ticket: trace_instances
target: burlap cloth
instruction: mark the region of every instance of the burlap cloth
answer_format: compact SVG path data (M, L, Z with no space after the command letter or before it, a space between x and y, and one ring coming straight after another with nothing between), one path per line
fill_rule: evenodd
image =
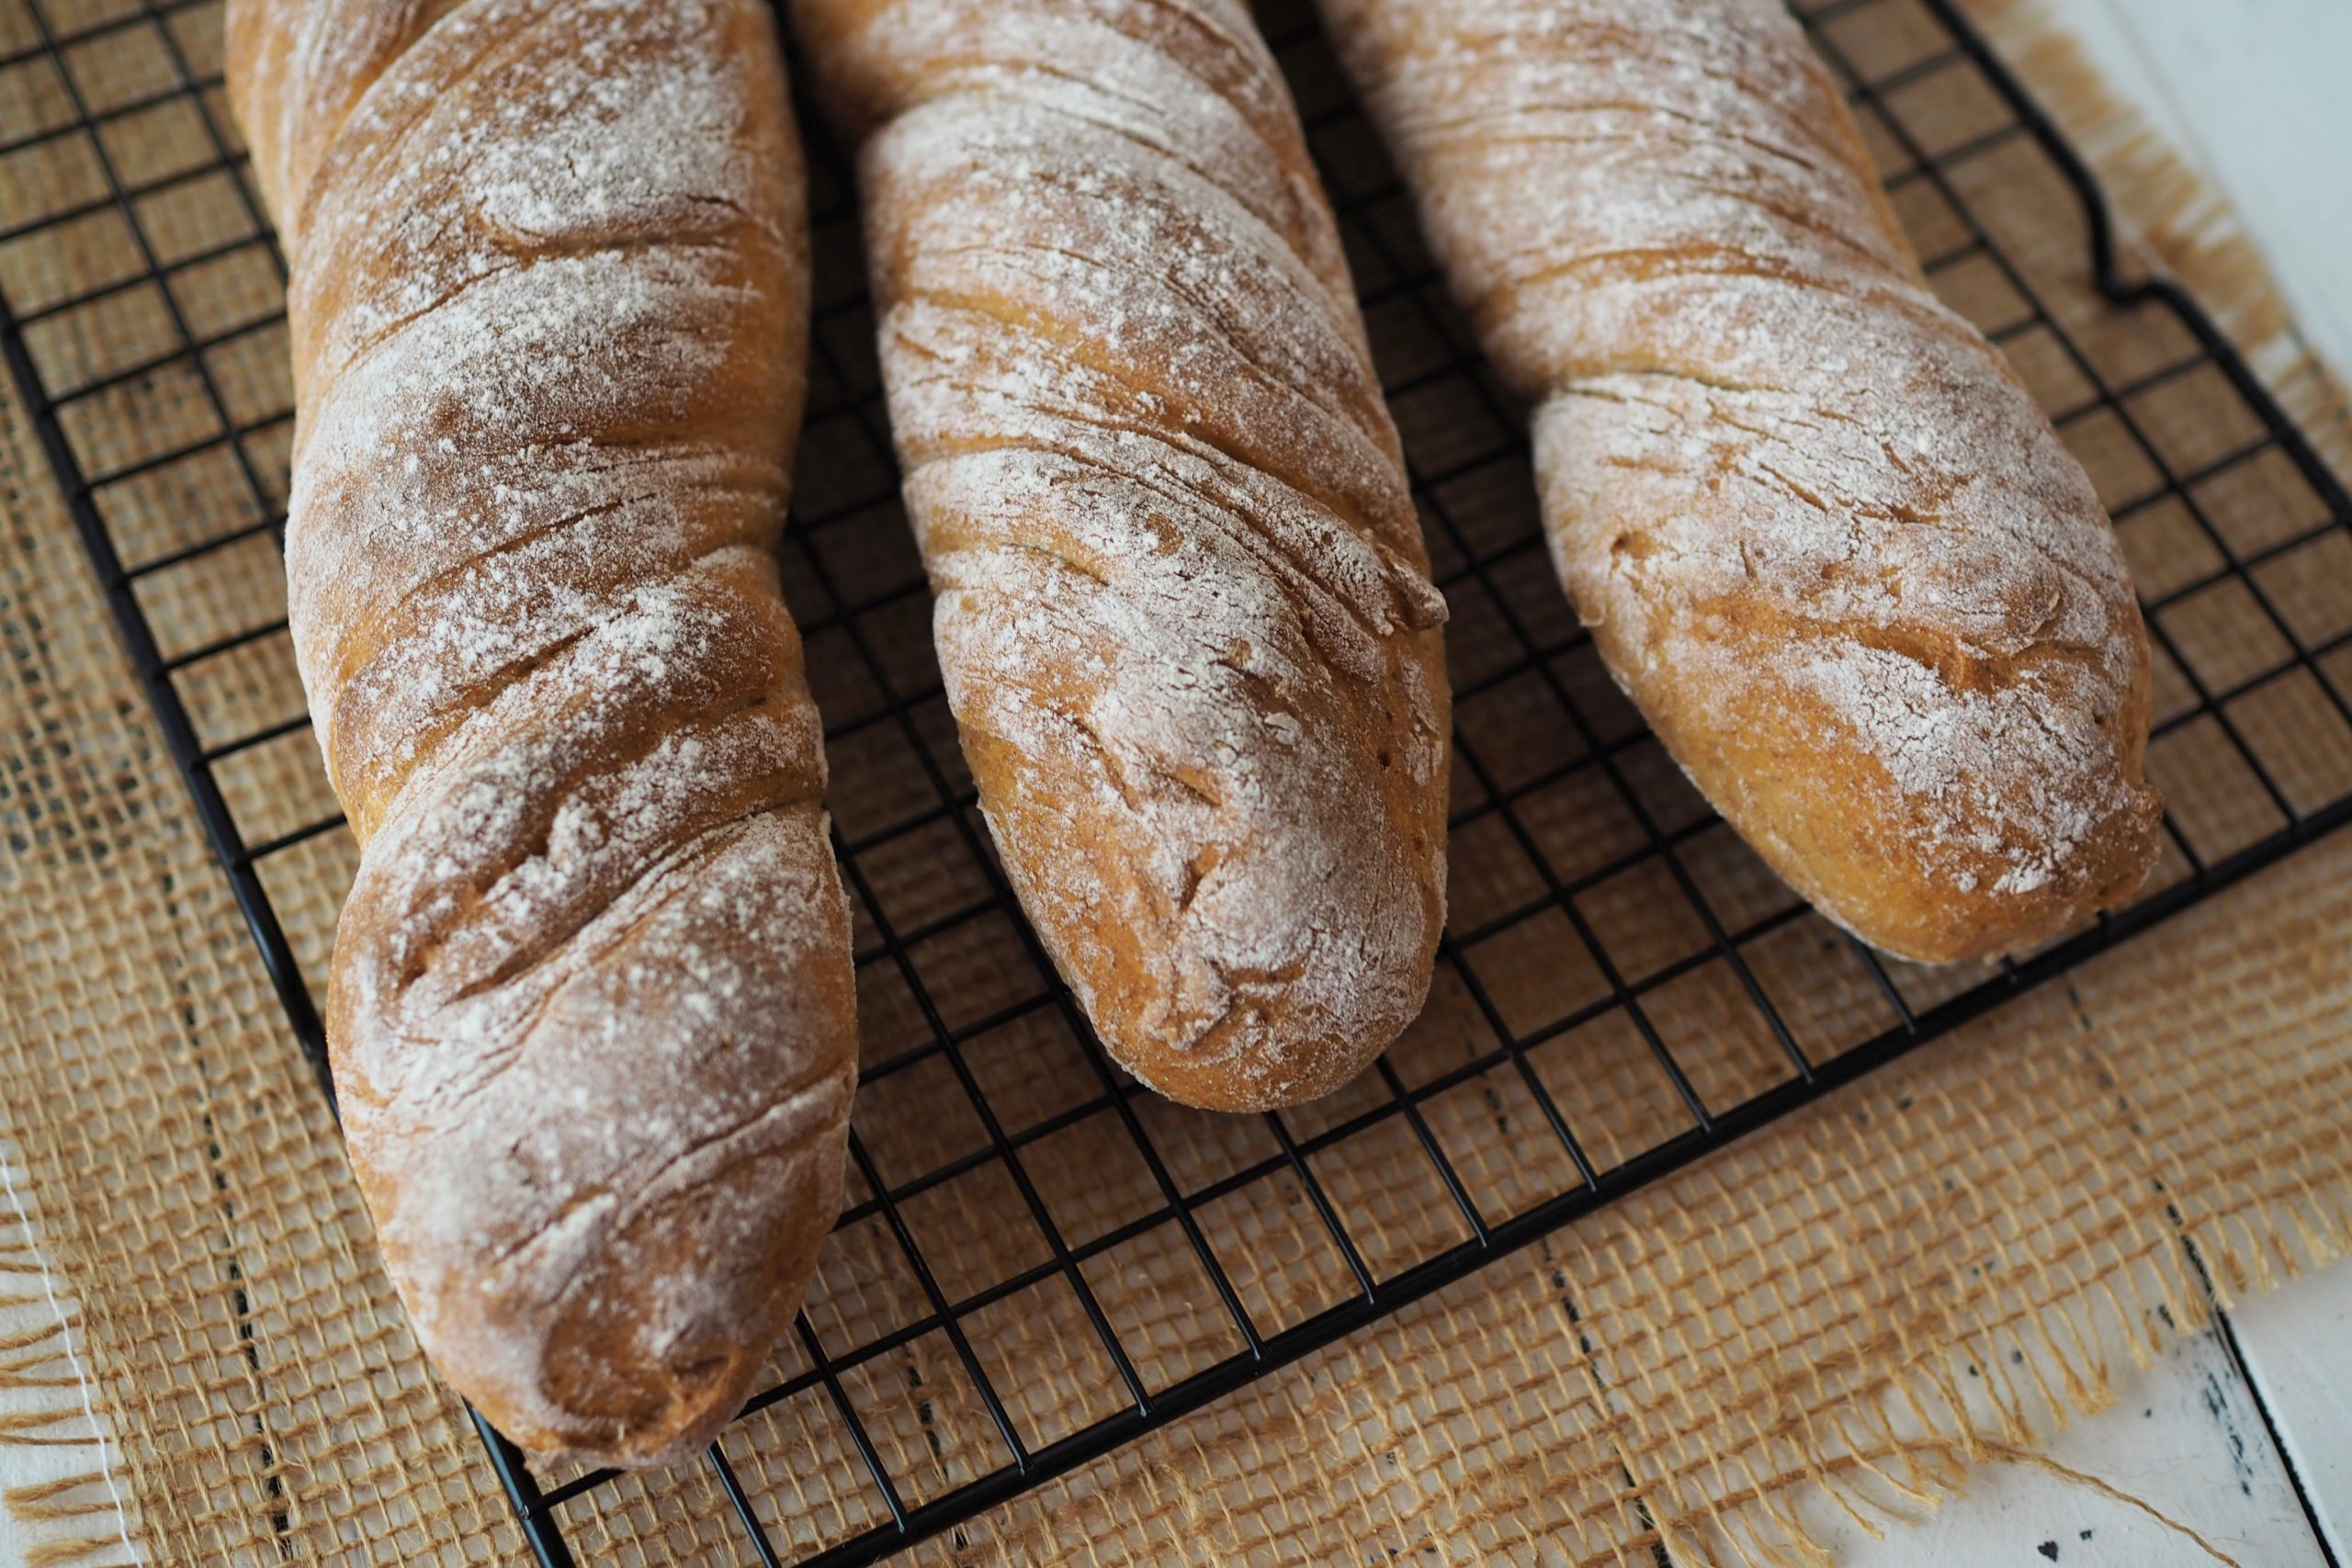
M2350 1235L2352 840L2339 835L1927 1051L1288 1370L911 1552L920 1562L1642 1563L1802 1559L1812 1509L1898 1516L2109 1398L2117 1377L2232 1295L2339 1254ZM456 1401L427 1371L381 1273L335 1131L201 835L14 392L0 400L0 1109L22 1149L39 1234L0 1214L0 1296L33 1300L41 1265L80 1302L71 1339L39 1325L0 1343L0 1381L53 1402L0 1423L0 1439L85 1451L86 1471L9 1499L54 1560L125 1561L108 1491L149 1562L516 1562L520 1536ZM2160 254L2198 286L2316 435L2344 454L2343 416L2241 244L2018 6L1983 10L2082 136ZM727 1439L755 1507L781 1541L835 1540L875 1520L839 1436L788 1402ZM706 1472L606 1487L566 1516L584 1562L747 1561ZM2029 160L1975 195L2086 336L2127 361L2154 331L2089 299L2073 207ZM984 1443L935 1343L922 1339L865 1369L867 1382L941 1389L906 1425L877 1394L876 1438L914 1498L971 1477ZM1148 1246L1111 1256L1096 1288L1149 1328L1134 1348L1147 1375L1179 1374L1220 1347L1197 1287ZM1021 1417L1049 1436L1104 1412L1084 1332L1032 1311L1002 1325ZM1327 1170L1379 1268L1458 1240L1454 1213L1399 1158ZM219 8L198 4L76 54L85 94L129 103L180 70L217 70ZM1550 1060L1611 1159L1653 1141L1661 1111L1621 1081L1622 1045L1597 1035ZM1277 1323L1343 1291L1295 1253L1295 1190L1246 1220L1244 1293ZM262 539L202 588L156 590L148 612L187 647L280 598L275 556ZM119 242L96 231L0 247L0 284L19 311L121 263ZM232 660L194 702L201 723L252 727L291 712L282 653ZM270 888L314 971L349 862L344 840ZM0 225L43 209L93 139L73 132L0 162ZM2352 735L2286 712L2288 787L2316 802L2352 786ZM198 535L234 496L198 478L124 515L153 552ZM821 1310L832 1328L891 1311L878 1265L848 1235L831 1249ZM1527 1145L1501 1139L1462 1179L1498 1213L1559 1184ZM262 809L315 807L322 788L301 736L232 784ZM133 447L187 397L150 377L139 402L85 413L75 441ZM2252 836L2244 802L2184 759L2165 782L2195 831ZM1903 0L1874 0L1842 16L1843 47L1864 55L1917 48L1924 22ZM205 130L175 111L110 125L109 157L161 168ZM0 76L0 142L58 119L57 88L40 62ZM224 385L282 397L282 335L271 330L216 355ZM274 309L271 281L223 268L189 285L191 313ZM136 360L123 344L66 333L38 345L63 379ZM194 251L233 190L188 190L150 227ZM2352 623L2352 567L2301 571L2304 608ZM2293 503L2273 477L2209 503L2252 530ZM1918 135L1962 134L1970 103L1921 93L1905 111ZM886 1161L916 1127L862 1103L860 1125ZM0 0L0 55L32 39L23 0ZM1399 1060L1443 1056L1444 998ZM68 30L129 6L85 0L51 10ZM92 1446L73 1348L113 1441ZM1072 1147L1073 1186L1117 1195ZM2134 545L2142 571L2168 570L2159 536ZM1472 1111L1508 1122L1500 1077ZM2192 405L2177 424L2188 442L2211 421Z

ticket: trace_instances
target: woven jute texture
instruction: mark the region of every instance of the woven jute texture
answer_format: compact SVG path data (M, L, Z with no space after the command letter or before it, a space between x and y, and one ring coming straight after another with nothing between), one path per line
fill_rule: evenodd
M1815 1560L1805 1523L1826 1508L1899 1517L2106 1401L2134 1363L2235 1295L2328 1259L2352 1241L2352 840L2337 836L1825 1101L1228 1398L908 1553L927 1562L1259 1563L1755 1563ZM50 1404L0 1423L0 1439L85 1455L83 1471L8 1499L52 1562L513 1563L525 1548L461 1408L425 1366L382 1273L337 1134L155 726L23 407L9 391L0 409L0 1109L30 1183L0 1222L0 1305L73 1302L72 1317L0 1335L0 1381ZM20 317L121 278L124 290L28 327L25 346L51 387L106 382L57 432L103 489L106 526L126 556L155 560L282 506L288 423L279 291L247 192L216 165L235 133L219 96L220 6L51 0L38 16L54 34L122 26L1 70L0 288ZM1030 1203L1076 1248L1151 1212L1158 1190L1110 1111L1069 1120L1092 1067L1055 1012L1014 1006L1038 978L1006 919L955 916L989 884L970 840L883 833L914 776L887 726L835 739L833 809L860 852L862 947L883 909L915 950L862 987L862 1145L886 1183L956 1170L900 1207L951 1301L1037 1264ZM2095 299L2072 196L1965 72L1917 71L1941 35L1911 0L1847 0L1830 30L1845 69L1905 83L1864 124L1882 157L1988 139L1947 195L1913 184L1896 200L1924 254L1954 251L1962 201L2107 378L2129 381L2185 350L2177 322ZM1525 844L1466 825L1453 863L1457 929L1488 928L1390 1059L1399 1083L1423 1084L1488 1050L1465 973L1508 1021L1568 1015L1591 980L1557 911L1510 925L1504 910L1608 852L1610 799L1529 789ZM1984 7L2090 147L2154 256L2193 280L2330 454L2352 452L2335 385L2304 356L2253 261L2018 0ZM173 677L202 742L271 734L220 764L221 790L249 843L331 813L281 633L236 640ZM932 1331L860 1362L842 1382L908 1503L936 1495L1002 1462L960 1353ZM972 1352L1034 1443L1110 1414L1121 1397L1069 1280L1051 1273L966 1320ZM759 1519L797 1551L884 1519L823 1393L812 1388L731 1428L722 1445ZM1144 1383L1160 1388L1239 1348L1175 1224L1089 1253L1081 1275ZM1278 1168L1196 1214L1258 1325L1295 1324L1352 1289L1297 1177ZM1385 1276L1464 1240L1466 1222L1395 1116L1312 1162L1373 1271ZM1498 1066L1420 1106L1465 1195L1493 1217L1573 1184L1524 1079ZM1604 1169L1688 1125L1621 1013L1602 1013L1528 1059ZM565 1506L566 1533L585 1563L752 1562L707 1470L605 1484ZM284 612L277 554L263 531L137 584L165 656L235 639ZM1889 1003L1833 932L1798 917L1747 953L1816 1060L1890 1026ZM1718 962L1645 995L1702 1094L1731 1104L1787 1073ZM2352 734L2298 671L2233 704L2233 725L2297 810L2352 789ZM2065 430L2117 511L2143 592L2194 581L2218 560L2177 504L2136 507L2149 458L2096 413ZM2184 830L2211 859L2284 820L2208 724L2173 730L2151 760ZM879 1213L830 1243L809 1318L827 1344L869 1344L927 1310ZM786 571L804 623L824 626L826 595L912 577L903 524L883 503ZM2315 521L2310 487L2267 457L2217 469L2196 491L2213 530L2247 551ZM353 857L339 829L270 854L266 888L315 982ZM2244 408L2207 367L2151 386L2132 412L2177 473L2243 438ZM1664 971L1696 945L1673 894L1628 873L1579 899L1621 969ZM2167 631L2214 690L2283 659L2243 590L2191 599ZM1179 1184L1200 1189L1267 1157L1261 1123L1176 1113L1126 1099ZM2352 556L2337 536L2277 560L2263 587L2311 643L2352 630ZM1802 913L1719 829L1685 845L1726 921ZM1469 705L1489 765L1543 777L1557 723L1492 695ZM854 423L811 430L799 504L818 513L865 481ZM861 626L910 690L931 689L919 584ZM1468 438L1470 400L1442 383L1396 402L1418 458ZM1023 1147L1028 1195L980 1147L951 1058L1009 1128L1069 1122ZM811 635L813 678L835 729L874 696L832 629ZM2040 328L2008 340L2020 372L2053 409L2080 402L2079 378ZM2010 284L1962 259L1937 283L1990 331L2016 308ZM1524 459L1459 481L1463 508L1525 525ZM1450 647L1458 682L1490 660L1495 611L1462 592ZM1307 1141L1382 1098L1371 1080L1288 1122ZM927 1006L967 1044L894 1071ZM0 0L0 61L40 41L28 0ZM959 788L935 696L909 723ZM1385 307L1371 321L1385 364L1423 351ZM1975 978L1897 972L1915 1008ZM1565 616L1532 556L1523 616ZM1644 784L1661 816L1689 808L1666 768ZM2187 711L2188 676L2166 657L2158 707ZM102 196L107 177L138 189L136 234ZM1331 81L1286 54L1310 113ZM168 359L194 337L209 380ZM1571 651L1563 680L1607 697ZM107 1441L84 1418L82 1369Z

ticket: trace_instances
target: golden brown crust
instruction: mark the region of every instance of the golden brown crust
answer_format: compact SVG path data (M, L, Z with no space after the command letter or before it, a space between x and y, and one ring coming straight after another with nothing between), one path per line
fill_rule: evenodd
M1890 953L1938 962L2019 951L2132 893L2155 861L2158 804L2141 778L2150 703L2148 646L2119 550L2088 481L1995 348L1928 292L1834 84L1777 0L1322 0L1336 44L1413 189L1430 241L1498 366L1531 402L1545 521L1558 568L1607 664L1697 784L1778 871L1831 918Z
M1362 1069L1420 1008L1442 919L1447 706L1437 596L1335 231L1280 74L1241 6L1223 1L799 0L792 14L836 120L857 143L884 368L910 508L938 597L935 631L945 682L990 829L1023 907L1113 1055L1154 1088L1193 1104L1240 1111L1327 1093Z
M286 244L300 422L287 543L293 637L331 774L364 851L338 932L327 1019L345 1129L389 1268L427 1352L496 1426L527 1449L602 1464L654 1464L690 1455L734 1412L798 1301L837 1206L855 1053L848 916L826 837L820 735L774 564L802 395L807 266L798 165L771 21L756 0L236 0L230 12L230 89Z

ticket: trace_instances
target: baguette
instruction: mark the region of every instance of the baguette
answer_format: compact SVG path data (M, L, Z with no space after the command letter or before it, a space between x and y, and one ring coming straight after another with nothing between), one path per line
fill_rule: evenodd
M1778 872L1826 915L1877 947L1909 959L1950 961L2017 952L2130 895L2156 859L2159 802L2141 778L2149 719L2149 648L2120 552L2090 483L1996 350L1929 292L1837 87L1779 0L1320 0L1334 43L1412 190L1431 246L1497 366L1531 404L1543 512L1556 565L1606 663L1702 791Z
M1114 1058L1160 1092L1199 1107L1263 1110L1327 1093L1363 1068L1419 1010L1442 921L1448 715L1437 594L1332 219L1276 65L1237 0L796 0L791 14L834 123L856 151L885 380L910 513L936 595L935 640L949 700L992 836L1032 923Z
M855 1062L848 912L828 843L820 730L774 564L803 395L807 265L800 169L771 19L753 0L232 0L228 85L290 263L289 313L299 416L287 543L292 633L321 746L363 853L333 956L327 1022L344 1128L389 1269L425 1350L495 1426L529 1450L587 1463L649 1466L692 1454L739 1408L837 1213Z

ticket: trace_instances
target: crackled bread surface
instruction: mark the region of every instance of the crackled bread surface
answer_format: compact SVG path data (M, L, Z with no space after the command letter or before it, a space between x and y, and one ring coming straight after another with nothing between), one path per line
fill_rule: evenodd
M1544 515L1558 570L1609 667L1699 787L1780 873L1832 919L1897 955L1946 961L2019 951L2132 893L2157 856L2158 802L2141 776L2149 715L2149 649L2119 548L2091 485L1996 348L1931 294L1888 206L1837 86L1778 0L1320 0L1335 44L1410 186L1432 246L1493 359L1531 404Z
M820 731L774 565L803 390L807 265L800 172L772 21L755 0L233 0L229 87L287 250L299 424L287 540L293 638L322 750L363 852L334 954L328 1024L345 1128L388 1265L424 1348L458 1388L525 1448L604 1464L659 1463L692 1453L734 1412L799 1298L837 1205L854 1059L849 919L827 839Z
M790 8L819 91L857 153L884 373L909 509L937 596L935 637L951 704L992 834L1026 912L1114 1056L1157 1089L1200 1106L1261 1109L1325 1093L1358 1072L1419 1010L1442 920L1448 710L1436 592L1331 217L1279 73L1242 6L1216 0L799 0Z

